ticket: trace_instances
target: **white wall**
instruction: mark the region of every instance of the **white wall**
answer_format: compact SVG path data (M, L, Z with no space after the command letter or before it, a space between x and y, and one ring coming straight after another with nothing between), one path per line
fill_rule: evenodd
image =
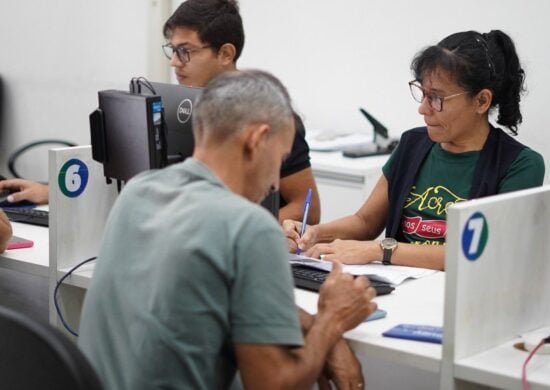
M486 32L498 28L510 34L516 43L527 74L528 93L523 100L524 123L520 128L519 140L539 150L550 163L550 139L546 136L545 109L550 97L550 53L548 49L550 2L543 0L465 0L461 2L389 0L240 0L247 38L240 67L256 67L272 70L288 87L309 129L365 130L370 128L358 111L359 106L364 107L388 127L395 137L406 129L422 124L422 119L417 113L417 105L410 96L407 83L411 78L409 67L413 55L424 46L435 43L450 33L470 29ZM159 80L163 79L168 68L160 49L162 23L167 8L179 2L174 0L57 0L53 2L27 2L2 0L0 4L0 73L6 85L5 127L0 146L0 173L6 173L3 162L9 150L37 138L62 137L83 144L89 143L88 113L95 108L98 90L110 88L126 88L130 76L143 75Z
M472 29L482 32L498 29L505 31L514 39L527 76L526 80L528 92L522 103L524 121L519 130L518 139L542 153L550 167L550 139L547 135L546 111L550 96L550 25L548 21L550 2L543 0L518 1L514 0L465 0L458 2L435 0L414 1L406 0L343 0L337 1L303 0L281 0L277 1L241 0L241 8L248 40L239 67L259 67L271 70L285 82L305 120L306 128L315 129L370 130L370 126L358 111L358 107L364 107L390 129L392 135L398 135L403 131L424 123L417 111L418 104L411 98L407 83L411 80L410 61L417 51L428 45L434 44L451 33ZM550 173L545 182L550 182Z
M162 8L157 1L145 0L99 0L15 1L1 0L0 5L0 72L4 85L4 118L0 149L0 173L6 174L5 163L7 155L15 148L34 140L48 138L61 138L85 145L90 143L88 119L88 114L97 107L97 91L104 89L127 89L131 76L158 74L158 57L162 62L166 74L167 70L160 47L162 33L156 25L157 36L153 37L148 34ZM46 178L47 157L44 149L42 155L30 154L22 159L22 172L42 171L35 177ZM154 57L150 55L152 45L156 47L158 56Z

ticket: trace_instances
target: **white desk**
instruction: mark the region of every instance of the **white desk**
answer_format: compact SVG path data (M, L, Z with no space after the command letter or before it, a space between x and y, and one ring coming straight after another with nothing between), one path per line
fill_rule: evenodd
M449 227L448 237L452 237L447 246L448 274L439 273L416 281L409 281L400 286L390 295L377 298L379 307L388 311L388 318L362 324L346 334L356 352L364 363L368 387L375 390L412 389L426 390L439 387L439 382L431 381L429 386L421 387L408 382L401 386L390 387L383 382L373 383L369 378L370 357L386 362L380 370L391 376L397 376L406 371L404 380L408 380L408 371L402 368L412 368L440 379L444 389L474 389L481 385L501 386L505 388L518 388L522 358L526 357L525 353L506 350L507 346L502 345L465 355L460 359L455 359L454 352L466 340L476 338L482 341L486 334L478 331L479 314L472 316L471 312L461 306L454 308L446 302L444 319L444 301L453 302L459 298L463 300L470 290L466 289L457 294L456 279L468 282L475 279L475 272L467 277L459 278L454 266L459 249L463 220ZM54 282L69 268L79 261L96 254L108 209L114 197L105 195L107 190L97 185L104 182L101 171L90 162L90 186L96 186L93 193L84 194L78 202L68 201L60 195L58 189L50 189L50 197L61 203L52 203L52 209L61 211L51 226L57 226L57 240L53 239L51 249L64 249L51 256L52 264L49 281ZM366 198L369 184L374 185L375 180L367 180L368 173L373 172L376 179L381 175L380 168L388 156L372 157L364 159L345 159L338 153L312 153L313 170L320 184L330 186L329 190L347 191L344 187L355 188L356 205L341 199L333 201L321 191L321 197L331 205L347 203L354 208L343 215L354 211ZM94 265L90 264L75 273L60 290L60 301L69 323L77 329L83 298L92 276ZM444 345L386 338L381 336L382 332L399 323L442 325L445 320ZM536 382L532 389L550 389L550 362L537 357L537 361L531 361L529 379ZM296 289L296 302L310 312L316 312L317 295ZM50 160L50 174L57 171L66 159L75 157L71 150L62 150ZM468 317L474 329L458 343L454 343L453 331L464 330L459 317ZM532 210L529 215L539 217L537 222L550 221L543 212L550 210L547 204L537 202L531 205ZM93 229L81 230L74 216L86 215L93 213L96 220ZM496 247L500 247L498 240L515 236L519 231L510 223L513 233L500 236L492 229ZM518 244L516 250L523 250L514 255L514 259L525 259L524 244ZM505 299L494 299L489 305L505 305L509 301ZM500 266L493 266L489 278L500 278L500 274L493 271ZM548 243L547 237L540 230L538 242ZM85 160L90 152L82 148L77 150ZM492 255L491 261L497 261L502 258L502 254ZM332 211L323 209L324 218ZM465 201L461 207L471 207ZM522 238L518 243L526 242L526 236ZM483 286L483 279L475 285ZM525 205L519 209L525 214ZM474 295L474 301L478 300L479 295ZM530 237L538 231L529 232ZM37 237L27 236L36 241ZM55 174L50 181L55 182ZM538 253L548 253L547 249Z
M529 353L514 348L514 344L519 343L521 339L517 339L488 350L470 357L459 360L454 366L455 374L456 378L469 382L473 382L504 389L516 389L520 388L521 378L521 368ZM550 389L550 355L542 355L536 354L529 362L527 368L527 377L531 390L544 389Z
M18 223L12 223L13 235L34 241L33 247L7 250L0 254L0 289L1 293L0 302L3 306L19 312L31 318L44 322L48 317L48 271L49 267L48 260L48 250L49 246L48 235L48 228Z
M437 344L383 337L381 333L398 324L403 323L423 324L437 326L443 326L444 283L445 277L443 271L417 280L409 280L398 286L395 291L388 295L380 296L375 299L380 309L385 309L388 313L386 318L363 323L355 329L347 333L346 337L350 342L355 352L362 356L370 356L431 372L438 373L442 354L442 346ZM297 305L314 314L317 310L317 294L297 289L295 289Z
M12 223L13 235L35 241L33 247L27 248L7 250L0 254L0 267L21 272L39 276L48 277L49 261L49 228L20 223Z
M383 337L382 332L400 323L411 323L441 326L443 321L444 282L445 278L444 273L440 272L418 280L410 280L397 287L393 294L377 297L376 301L381 309L387 310L388 314L386 318L363 323L358 327L345 335L354 350L362 361L365 374L370 382L387 382L393 367L409 367L418 381L422 382L425 371L431 373L433 378L438 376L442 352L442 345L407 340L403 340ZM64 305L72 326L78 326L78 322L73 322L80 316L80 302L93 274L94 262L78 270L70 277L65 280L65 284L72 287L63 293L60 298L71 302ZM318 294L295 288L296 304L312 314L316 312ZM369 372L370 359L382 360L387 372ZM425 387L417 386L412 388L429 390ZM396 388L391 386L383 388L388 389ZM61 277L64 273L60 271L58 275ZM401 384L400 389L404 385L402 380ZM67 293L74 295L67 297Z
M393 367L407 367L417 370L416 377L421 377L423 372L439 376L442 359L442 345L415 341L382 337L382 332L400 323L409 323L442 326L445 284L445 273L440 272L417 280L406 281L391 294L375 298L379 308L386 310L388 314L386 318L363 323L353 330L348 332L345 336L358 356L362 360L368 382L373 382L373 376L380 375L380 372L369 372L369 359L378 359L384 361L386 380ZM456 389L478 389L477 383L496 388L515 389L520 381L520 368L528 353L514 350L511 342L463 360L455 365L455 377L464 380ZM528 377L532 390L550 388L550 356L535 356L530 364ZM66 284L85 291L93 275L94 263L85 266L66 279ZM318 294L295 288L296 304L311 313L316 313ZM68 317L77 319L80 313L72 313Z
M345 335L358 355L364 362L373 357L386 361L384 368L390 373L393 366L410 367L439 375L442 356L442 345L381 337L382 332L399 323L411 323L437 325L443 325L443 310L445 274L440 272L418 280L407 281L398 287L392 294L375 298L379 307L389 312L386 318L364 323ZM455 366L457 379L466 379L470 384L474 377L476 383L511 389L517 388L521 365L527 354L523 352L511 350L510 343L459 361ZM13 228L15 234L35 241L34 248L7 251L0 256L0 266L37 275L47 276L48 270L47 260L48 254L48 229L34 226L16 223ZM80 310L81 300L93 275L94 263L84 266L67 279L64 294L77 295L77 305L73 302L64 308L71 310ZM530 362L529 379L533 389L548 389L550 381L550 356L537 356ZM295 289L297 304L312 313L316 312L317 294ZM67 319L71 321L78 319L79 313L74 312L67 315ZM75 298L62 295L61 299L70 301ZM372 382L372 374L367 372L367 381ZM365 362L363 368L370 369ZM58 278L65 272L59 271ZM70 322L74 327L79 323Z

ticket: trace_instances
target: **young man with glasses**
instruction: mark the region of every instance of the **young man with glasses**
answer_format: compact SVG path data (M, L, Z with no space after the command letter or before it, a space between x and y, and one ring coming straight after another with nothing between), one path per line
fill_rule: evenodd
M299 247L308 255L348 263L362 264L382 260L384 264L414 266L443 270L445 266L444 253L447 210L452 204L466 200L538 186L543 183L545 167L542 156L514 139L489 121L489 110L498 110L497 123L508 128L514 136L522 119L519 105L524 76L513 42L506 33L496 30L486 34L469 31L454 34L418 53L411 65L415 78L409 85L413 97L420 105L418 110L427 125L404 132L399 144L383 168L383 173L370 196L356 214L328 223L308 227L302 237L298 234L302 223L288 220L283 223L292 251ZM381 241L373 240L385 230L387 238Z
M218 74L237 69L236 63L243 49L245 38L242 21L236 0L189 0L182 3L167 21L163 31L168 43L162 47L174 69L178 83L198 87L203 87ZM308 216L308 223L318 223L320 219L320 202L309 159L309 148L305 140L305 131L302 120L294 113L296 134L291 153L281 168L279 221L302 218L304 203L309 188L314 190Z

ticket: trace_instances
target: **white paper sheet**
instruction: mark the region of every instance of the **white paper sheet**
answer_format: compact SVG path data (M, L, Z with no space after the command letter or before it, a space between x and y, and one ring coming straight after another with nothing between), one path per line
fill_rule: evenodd
M384 265L380 263L371 263L363 265L343 265L343 271L355 275L364 275L373 280L378 280L389 283L395 286L400 284L405 280L409 278L420 278L434 273L439 271L429 269L414 267L390 265ZM300 264L327 271L332 270L332 263L329 261L311 258L303 255L289 254L289 260L291 264Z

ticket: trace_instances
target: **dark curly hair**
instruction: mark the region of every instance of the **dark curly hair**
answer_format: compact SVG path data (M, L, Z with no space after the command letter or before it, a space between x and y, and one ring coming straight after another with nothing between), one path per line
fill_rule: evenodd
M179 27L185 27L196 31L201 41L209 45L217 52L224 44L229 43L233 44L236 49L235 61L240 57L244 44L245 37L242 20L239 12L239 8L236 0L187 0L181 4L165 23L163 30L165 38L169 39L175 29Z
M490 89L493 94L492 107L498 106L498 114L497 123L509 128L515 136L518 132L517 127L522 121L520 106L521 94L525 91L524 86L525 72L521 67L514 43L508 35L499 30L494 30L484 34L474 31L459 32L446 37L436 45L428 47L417 54L411 64L411 69L416 79L421 81L424 76L440 69L447 71L456 83L468 91L473 96L483 89Z

